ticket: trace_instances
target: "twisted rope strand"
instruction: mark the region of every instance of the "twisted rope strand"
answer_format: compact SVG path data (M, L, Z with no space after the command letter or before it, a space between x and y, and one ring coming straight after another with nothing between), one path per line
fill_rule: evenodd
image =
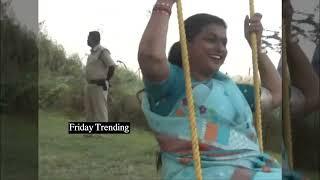
M261 111L260 89L261 84L259 76L258 65L258 61L257 44L257 40L256 33L251 33L250 36L251 37L250 39L252 46L252 54L253 70L254 82L255 102L255 115L256 127L258 138L259 143L260 151L263 152L263 140ZM254 7L254 0L249 0L250 10L250 17L254 17L253 16L255 12Z
M283 86L283 100L282 104L283 108L283 114L282 114L284 129L283 127L284 133L284 137L285 145L287 149L289 165L289 169L293 169L293 153L291 124L290 109L290 73L288 68L287 59L287 52L286 41L287 43L286 36L286 31L287 27L284 20L283 19L282 32L282 60L283 76L284 78L282 86Z
M202 180L201 165L198 140L197 133L196 121L195 117L194 104L192 94L192 87L190 73L189 61L187 49L187 43L186 39L184 23L183 19L182 6L181 0L177 0L177 8L179 27L179 31L181 46L182 57L182 61L184 72L185 83L186 89L186 93L187 101L189 112L190 127L191 131L192 145L193 158L195 163L195 168L196 176L197 180Z

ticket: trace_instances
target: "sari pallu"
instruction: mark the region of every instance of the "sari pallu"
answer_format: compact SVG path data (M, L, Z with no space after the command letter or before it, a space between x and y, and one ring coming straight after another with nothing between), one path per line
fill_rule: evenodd
M195 82L193 85L193 93L195 101L195 106L197 129L200 149L203 179L281 179L281 170L276 162L266 155L260 153L257 141L256 133L252 123L252 113L250 107L242 94L233 81L221 73L217 73L212 80L205 84ZM195 179L192 155L191 140L187 106L185 95L182 95L168 116L162 116L151 111L147 96L143 97L142 108L147 119L149 125L156 135L161 151L161 156L163 164L162 169L162 177L165 179Z

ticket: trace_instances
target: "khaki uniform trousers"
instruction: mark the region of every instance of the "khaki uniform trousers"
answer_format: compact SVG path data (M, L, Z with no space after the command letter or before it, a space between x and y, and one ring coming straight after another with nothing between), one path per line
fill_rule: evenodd
M95 121L98 122L108 122L108 106L107 104L108 90L103 90L103 87L95 84L90 84L88 83L85 90L85 105L86 117L86 121L91 122ZM109 87L108 83L107 81L107 86L109 90Z

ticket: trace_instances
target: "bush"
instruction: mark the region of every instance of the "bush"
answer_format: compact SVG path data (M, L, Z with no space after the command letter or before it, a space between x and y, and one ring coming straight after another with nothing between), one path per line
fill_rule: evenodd
M26 28L19 25L14 18L8 15L10 8L11 0L6 2L0 2L1 14L0 13L1 29L1 79L1 108L11 111L16 111L20 112L23 111L28 112L38 110L34 108L37 107L37 85L38 73L37 75L38 59L37 42L36 35L31 31Z
M110 98L109 102L109 106L110 120L117 121L128 121L132 122L133 126L147 128L146 121L140 106L140 103L137 98L137 92L143 89L143 82L135 73L124 68L117 68L114 76L111 82L111 87L109 96Z

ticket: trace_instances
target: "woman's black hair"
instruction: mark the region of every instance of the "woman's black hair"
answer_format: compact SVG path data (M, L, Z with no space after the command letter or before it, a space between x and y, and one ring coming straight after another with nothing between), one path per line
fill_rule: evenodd
M188 18L184 21L185 26L186 38L189 43L196 35L197 35L202 31L204 27L208 26L210 24L215 24L220 25L226 28L227 28L227 26L224 20L216 16L202 13L203 14L197 14L192 16ZM180 42L178 41L173 44L169 52L168 59L168 61L172 64L182 67L182 63L181 52Z

